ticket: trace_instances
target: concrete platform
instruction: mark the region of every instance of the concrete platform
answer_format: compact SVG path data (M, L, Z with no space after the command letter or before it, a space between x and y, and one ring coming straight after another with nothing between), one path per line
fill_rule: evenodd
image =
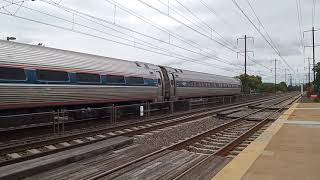
M260 136L226 166L214 177L211 179L218 180L236 180L238 179L247 180L316 180L320 179L320 171L319 167L320 159L320 103L296 103L288 110Z
M68 150L57 153L50 155L34 159L18 163L6 166L0 167L0 179L19 179L27 177L31 175L45 171L53 168L81 160L82 159L90 157L121 147L125 145L131 144L134 140L132 138L124 137L119 136L111 139L109 139L88 145Z

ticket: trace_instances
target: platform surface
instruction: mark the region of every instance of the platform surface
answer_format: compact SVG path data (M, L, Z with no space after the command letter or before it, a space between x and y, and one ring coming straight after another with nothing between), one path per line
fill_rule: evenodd
M320 170L319 166L320 162L320 103L296 103L289 109L259 137L252 143L213 178L215 180L235 180L237 179L246 180L316 180L320 179Z

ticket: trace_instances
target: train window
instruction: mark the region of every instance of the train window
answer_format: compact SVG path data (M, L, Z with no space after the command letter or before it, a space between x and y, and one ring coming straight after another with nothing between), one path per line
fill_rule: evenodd
M154 86L156 84L154 79L145 78L144 80L144 84L149 85L153 85Z
M158 85L161 85L161 79L158 79Z
M68 73L63 71L44 70L36 70L37 79L41 81L68 81L69 79Z
M24 69L20 68L3 67L0 67L0 79L5 80L26 80L26 75Z
M141 77L126 77L126 84L131 85L135 85L144 84L144 79Z
M124 76L114 75L107 75L107 84L125 84L125 81Z
M76 73L76 80L79 82L97 83L101 82L100 81L100 75L98 74L82 73Z

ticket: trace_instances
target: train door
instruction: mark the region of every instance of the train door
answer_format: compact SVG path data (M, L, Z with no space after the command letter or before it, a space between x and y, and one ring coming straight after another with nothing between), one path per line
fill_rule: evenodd
M170 75L170 82L171 88L170 89L171 95L170 93L171 98L169 99L174 100L176 99L176 83L175 76L172 72Z
M161 73L162 72L156 71L157 82L158 90L158 101L163 101L164 93L163 77Z
M164 84L163 82L164 90L164 100L169 100L170 98L170 82L167 70L163 67L160 66L161 71L163 76L163 78Z

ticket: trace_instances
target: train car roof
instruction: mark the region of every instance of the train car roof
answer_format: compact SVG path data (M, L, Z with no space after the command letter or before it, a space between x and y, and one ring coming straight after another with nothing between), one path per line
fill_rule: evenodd
M40 46L14 42L8 41L0 40L0 64L4 65L21 66L27 68L37 68L52 69L69 71L82 72L117 74L135 75L147 77L151 75L150 71L158 70L161 69L157 66L149 63L129 61L113 58L71 51Z
M148 63L135 61L131 61L96 55L89 54L78 52L34 45L9 41L0 40L0 65L16 66L20 66L26 68L38 68L62 70L68 71L83 72L106 74L120 74L130 76L140 76L154 78L155 76L153 71L160 71L160 66ZM230 77L198 72L173 68L169 67L165 67L167 71L172 73L177 74L178 78L197 81L206 81L240 83L237 79Z
M209 82L222 83L239 84L240 86L240 80L237 79L232 77L218 75L200 72L192 71L188 70L184 70L168 67L164 67L166 68L168 72L177 74L176 75L176 79L187 81L202 81Z

